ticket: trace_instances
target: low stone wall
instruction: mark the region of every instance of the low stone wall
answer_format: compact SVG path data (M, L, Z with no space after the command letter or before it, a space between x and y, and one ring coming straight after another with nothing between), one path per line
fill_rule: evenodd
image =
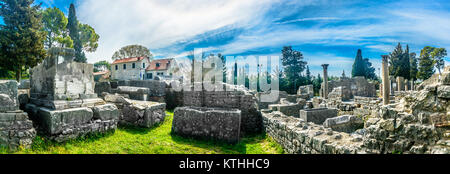
M212 108L190 107L179 107L175 109L173 122L172 127L172 133L182 136L197 138L202 139L210 139L222 141L230 143L238 143L240 138L241 111L234 109Z
M11 150L15 150L20 147L29 148L31 147L32 142L36 135L36 131L33 127L33 123L29 120L27 114L21 111L17 111L16 113L12 112L8 113L0 113L0 147L5 147Z
M311 109L301 110L300 113L300 118L307 122L311 122L316 124L320 124L320 125L324 123L326 119L330 118L337 117L337 110L335 109L322 108L318 108L316 109Z
M282 146L286 153L291 154L363 154L367 153L362 147L362 135L352 135L347 133L337 132L330 129L326 129L322 126L311 123L308 123L299 118L290 117L278 112L273 112L269 110L264 110L262 115L265 131L278 143Z
M343 115L345 116L341 116L327 119L324 123L323 126L326 128L330 128L335 131L341 132L352 133L360 129L364 128L364 121L359 117L358 117L351 115Z
M149 88L138 87L124 86L119 86L117 89L117 93L122 94L126 94L128 95L130 99L136 100L147 101L149 100L148 95L150 90L149 89Z
M33 104L27 104L26 109L34 123L38 126L38 131L45 135L50 139L58 142L62 142L77 138L88 134L105 133L109 131L114 131L117 127L118 119L118 114L114 114L118 109L114 106L95 106L94 109L86 107L58 110L51 110L44 107L39 107Z
M279 111L286 115L287 115L299 118L300 116L300 110L304 108L298 104L293 104L294 103L290 104L279 104L269 105L269 109L275 111Z

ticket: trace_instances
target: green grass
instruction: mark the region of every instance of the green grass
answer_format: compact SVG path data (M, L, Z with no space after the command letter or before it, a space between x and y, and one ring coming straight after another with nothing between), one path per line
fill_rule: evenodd
M220 142L196 140L177 136L171 134L171 129L173 117L173 112L167 112L167 116L164 123L151 129L134 127L120 127L113 133L109 133L105 135L92 135L74 140L64 143L58 143L39 137L36 138L31 149L21 149L15 152L11 152L5 149L0 149L0 154L7 154L11 153L18 154L279 154L284 152L280 146L269 137L264 134L249 137L245 137L241 139L240 143L233 145Z

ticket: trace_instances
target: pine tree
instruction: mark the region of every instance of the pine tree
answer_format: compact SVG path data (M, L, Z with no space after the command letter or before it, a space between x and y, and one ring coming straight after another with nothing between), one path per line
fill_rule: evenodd
M355 61L353 65L352 72L352 77L363 76L365 76L365 65L364 61L362 57L362 50L360 49L358 49L357 55L355 59Z
M302 78L301 74L305 69L307 63L303 60L303 56L301 52L299 51L293 50L291 46L284 46L282 52L282 66L283 64L285 74L288 81L288 86L290 86L290 88L286 91L291 94L292 94L296 93L299 86L303 84L304 84L304 78Z
M432 47L426 46L428 47L423 48L419 59L419 65L418 78L422 80L426 80L428 79L435 73L434 64L435 63L433 59L432 58L431 54L434 50L434 48Z
M364 68L365 72L364 76L366 79L370 79L375 80L377 79L377 77L375 73L375 69L376 68L372 67L372 63L370 62L368 58L365 58L364 61Z
M311 72L310 71L309 66L307 66L306 73L307 84L311 84L312 82Z
M389 61L389 72L391 76L398 77L400 64L401 64L402 56L403 58L404 54L402 47L400 43L399 42L397 46L391 54L390 52Z
M437 68L440 75L441 75L441 70L444 69L445 65L445 60L443 59L446 55L447 57L447 52L445 48L435 48L431 54L431 55L435 62L436 68Z
M75 52L75 61L78 62L86 63L87 61L85 54L83 51L83 48L80 36L79 29L79 23L76 16L76 12L75 7L73 3L70 4L69 13L68 23L67 27L69 31L69 35L70 37L73 41Z
M16 80L20 81L22 73L22 71L35 66L45 58L46 54L44 47L45 32L42 29L42 17L39 12L40 5L33 5L35 0L0 0L0 15L3 19L5 25L0 25L0 66L4 69L15 72Z

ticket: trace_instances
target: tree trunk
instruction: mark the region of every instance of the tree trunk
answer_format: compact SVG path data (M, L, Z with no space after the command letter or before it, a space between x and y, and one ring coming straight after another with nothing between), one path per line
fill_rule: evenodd
M21 78L21 68L20 68L18 69L17 69L15 73L17 82L20 82Z

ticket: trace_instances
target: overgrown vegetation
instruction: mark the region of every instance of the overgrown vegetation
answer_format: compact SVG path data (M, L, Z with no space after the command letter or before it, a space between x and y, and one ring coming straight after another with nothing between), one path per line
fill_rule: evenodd
M281 147L269 137L264 134L242 138L240 143L233 145L211 141L203 141L180 137L175 135L171 135L171 129L173 117L173 112L167 112L167 116L165 122L159 126L150 129L134 127L121 127L114 132L104 135L91 135L64 143L58 143L39 137L35 139L31 149L24 149L14 152L10 152L6 149L0 149L0 154L6 154L10 153L21 154L279 154L284 152Z

